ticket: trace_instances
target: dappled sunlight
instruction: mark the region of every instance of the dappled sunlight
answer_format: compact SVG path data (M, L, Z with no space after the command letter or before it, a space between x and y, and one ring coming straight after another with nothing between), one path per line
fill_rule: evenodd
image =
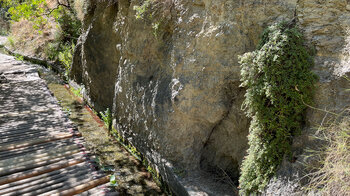
M132 195L139 194L143 194L150 195L148 194L158 195L163 194L159 187L154 183L151 175L138 159L136 159L131 155L118 143L115 140L109 133L104 124L91 110L80 101L80 98L75 96L63 85L58 84L50 81L48 85L50 90L58 100L60 104L65 110L69 111L69 117L77 127L82 134L87 145L86 145L92 153L99 157L98 161L101 167L104 168L112 167L113 171L108 172L116 175L118 186L113 188L121 194L128 194ZM44 78L49 77L47 73L42 75Z
M104 172L96 171L95 166L89 157L90 153L83 148L84 142L79 133L75 130L73 125L67 118L68 114L63 112L57 101L48 89L45 81L39 78L36 67L16 60L11 57L0 54L0 68L2 79L0 87L0 195L21 195L29 193L33 195L43 194L48 195L60 193L67 193L72 194L87 191L94 194L104 194L105 190L105 186L100 186L108 182L108 178Z
M350 29L346 29L345 32L346 32L346 36L344 38L344 44L341 55L340 56L340 62L334 69L334 75L338 76L339 77L343 76L348 73L350 72Z

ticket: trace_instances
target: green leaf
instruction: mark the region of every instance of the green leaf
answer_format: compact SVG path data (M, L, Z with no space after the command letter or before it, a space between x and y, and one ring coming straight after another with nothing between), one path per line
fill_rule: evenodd
M117 179L116 181L116 176L115 175L111 175L110 178L110 185L113 186L118 186Z

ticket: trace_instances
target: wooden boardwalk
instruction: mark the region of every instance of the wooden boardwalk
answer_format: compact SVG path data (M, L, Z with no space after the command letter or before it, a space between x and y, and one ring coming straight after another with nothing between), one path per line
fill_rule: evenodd
M109 181L108 177L104 174L96 171L93 165L89 160L89 153L83 148L83 141L79 133L73 129L71 123L60 107L57 101L50 93L44 80L40 78L35 67L31 65L18 61L13 57L2 54L0 54L0 195L73 195L77 194L84 195L105 195L104 185Z

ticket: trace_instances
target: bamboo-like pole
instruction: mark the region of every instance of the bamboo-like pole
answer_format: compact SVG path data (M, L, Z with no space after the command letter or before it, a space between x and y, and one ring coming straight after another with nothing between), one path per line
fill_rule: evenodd
M46 108L48 109L38 110L29 110L18 112L10 112L2 114L0 112L0 118L12 116L10 117L16 117L30 114L41 113L48 112L52 112L56 111L55 108ZM1 106L1 102L0 104Z
M3 191L3 193L0 192L1 195L11 195L11 193L17 195L22 195L26 193L31 193L32 195L36 194L36 195L41 193L42 192L46 192L56 188L64 186L68 181L68 180L77 179L82 179L87 178L88 175L90 171L85 169L86 170L79 170L79 168L76 169L67 173L59 174L55 176L50 179L47 179L43 181L39 184L38 183L34 181L27 184L26 184L20 188L13 187L11 191L11 189Z
M8 159L9 158L19 156L23 154L29 153L32 152L37 152L45 150L49 148L55 148L73 144L79 145L76 143L83 143L83 142L82 138L67 138L69 139L59 140L52 142L40 144L35 145L21 148L5 151L0 152L0 160Z
M78 155L83 155L83 153L76 153L80 151L78 150L74 150L53 158L47 158L37 161L29 161L25 163L18 166L13 167L9 166L8 167L1 170L0 171L0 176L3 176L15 173L32 169L51 164L56 163L60 161L65 159L69 159L69 155L77 154Z
M21 190L34 186L38 186L37 190L41 184L55 180L59 180L61 178L65 178L75 176L73 175L78 174L83 172L86 173L90 170L88 168L84 166L84 162L76 165L58 170L57 170L47 173L34 177L13 183L0 186L0 195L1 195L15 191Z
M109 180L109 176L104 176L104 177L84 183L81 183L80 185L73 187L64 187L60 189L56 190L52 192L43 194L43 196L49 196L47 195L56 196L69 196L81 193L85 191L100 185L107 183Z
M14 150L4 151L0 152L0 160L3 160L18 156L25 155L23 154L34 152L41 152L46 151L51 148L58 148L69 145L76 145L80 147L82 147L82 143L84 143L85 142L81 139L83 138L70 138L63 140L59 140L52 142L34 145L21 148L13 149Z
M20 148L32 145L45 143L58 140L65 139L75 136L81 136L81 134L79 133L72 133L74 134L68 133L64 133L66 134L60 134L58 135L45 138L41 138L34 140L30 141L26 141L21 143L7 144L3 146L0 146L0 151L12 150L13 149Z
M57 124L57 125L52 124L46 125L45 126L45 127L32 128L32 125L29 125L25 127L23 127L12 129L8 129L7 131L0 133L0 136L1 138L15 136L19 136L29 133L27 134L31 133L44 132L48 133L58 128L53 128L54 126L61 127L62 125L58 123ZM62 130L62 132L66 132L63 130ZM65 128L61 128L63 129ZM51 127L48 127L49 126Z
M3 185L9 183L14 182L36 176L46 173L63 168L64 168L81 163L84 161L84 158L80 156L77 156L72 159L66 160L62 160L56 163L27 171L22 172L18 172L18 173L2 177L0 177L0 185Z
M2 138L2 144L14 143L18 141L27 141L34 138L39 139L37 138L42 138L54 136L58 134L63 134L66 132L56 132L58 131L52 132L47 132L41 131L43 132L30 133L26 132L18 136L11 136Z
M76 145L70 145L59 148L52 148L45 150L42 152L29 153L24 155L11 158L0 161L0 171L2 171L2 168L5 168L9 166L14 167L16 167L25 164L29 161L30 162L37 162L51 158L59 157L66 154L66 152L72 152L70 151L78 152L80 151Z
M48 177L55 176L55 175L65 173L63 172L73 170L79 167L80 168L88 168L88 166L86 162L82 162L68 167L67 167L56 170L42 174L28 178L20 180L11 183L3 184L5 185L0 185L0 190L3 190L8 188L20 186L24 184L31 183L29 182L45 179Z

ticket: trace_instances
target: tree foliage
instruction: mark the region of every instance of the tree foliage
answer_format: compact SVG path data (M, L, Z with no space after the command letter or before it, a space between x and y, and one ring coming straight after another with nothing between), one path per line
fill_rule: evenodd
M70 5L70 1L66 0L64 4L59 0L56 1L57 6L54 8L49 8L47 4L46 0L0 0L5 6L9 7L8 12L12 20L17 22L22 19L27 20L33 22L33 27L40 31L40 28L48 22L48 18L52 17L62 26L69 26L63 29L63 31L66 32L66 30L71 31L74 29L80 28L80 21L76 19L74 11ZM73 33L69 31L69 35L78 36Z
M21 19L25 19L34 23L34 27L39 30L39 27L47 22L46 18L43 17L46 9L46 4L45 0L0 0L1 1L7 6L9 7L8 12L11 16L11 20L15 21L19 21Z
M65 75L67 75L72 61L74 47L81 32L81 22L77 19L75 11L71 6L71 0L57 0L49 6L46 0L0 0L0 3L4 6L8 7L8 12L13 22L17 22L21 20L25 20L30 22L33 24L33 28L41 35L47 26L52 26L52 21L54 21L59 33L55 34L55 39L45 47L43 53L45 53L49 60L58 60L66 69Z
M252 119L249 131L249 145L248 154L243 161L241 168L240 187L244 194L248 194L260 192L264 189L270 179L275 173L285 155L289 153L292 140L292 136L300 132L306 106L304 103L311 103L314 84L318 78L309 70L313 62L307 50L304 46L304 41L302 35L297 28L293 27L284 22L268 27L264 32L257 50L247 53L240 57L241 71L241 86L247 88L244 102L242 106L246 113L246 115Z

